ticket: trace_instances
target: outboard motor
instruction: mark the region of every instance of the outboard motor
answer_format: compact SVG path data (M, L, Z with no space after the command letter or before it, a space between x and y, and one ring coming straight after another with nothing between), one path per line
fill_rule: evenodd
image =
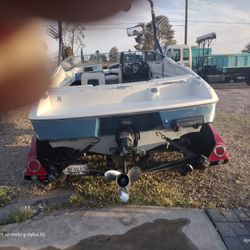
M140 139L140 135L138 131L132 126L132 123L130 119L126 119L122 120L121 124L115 136L117 144L118 144L118 149L120 156L124 156L134 151L135 151L136 148L138 144L138 140Z

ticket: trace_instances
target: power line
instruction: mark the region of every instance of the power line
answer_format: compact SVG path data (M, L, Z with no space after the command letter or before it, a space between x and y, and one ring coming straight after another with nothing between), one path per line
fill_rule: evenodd
M85 31L92 30L125 30L128 28L118 27L116 28L85 28Z
M118 27L120 28L116 27L118 28L85 28L85 31L89 31L88 30L90 31L95 30L127 30L127 28ZM182 27L185 25L172 25L175 26Z
M217 24L221 24L236 25L250 25L250 22L234 22L220 21L216 21L200 20L189 20L189 22L198 23L206 23ZM173 22L182 22L180 21L170 21Z
M86 27L90 27L91 28L84 28L86 29L84 30L124 30L128 28L126 27L102 27L105 26L110 26L129 25L135 25L139 23L137 22L123 22L121 23L102 23L86 24ZM203 23L218 24L237 25L250 25L250 22L236 22L218 21L200 20L188 20L188 23ZM183 23L186 21L184 20L169 20L170 23ZM185 25L183 24L175 24L171 26L179 27L183 27ZM92 28L91 27L92 26L100 26L97 28ZM74 30L78 30L77 28Z
M110 25L122 25L133 24L137 24L140 22L123 22L117 23L118 22L114 23L93 23L89 24L87 23L84 25L89 26L100 26L105 25L103 26Z
M240 25L250 25L250 22L237 22L219 21L201 20L188 20L188 22L193 23L209 23L220 24L224 24L235 25L233 24ZM134 24L135 25L141 23L139 22L120 22L118 23L96 23L89 24L87 23L83 25L87 26L112 26ZM185 22L185 20L169 20L170 24L171 22L174 23Z
M250 25L250 22L236 22L218 21L200 20L188 20L189 23L202 23L219 24L236 25ZM110 26L133 24L137 24L139 23L135 23L129 22L131 23L115 23L113 24L109 23L101 24L97 24L85 25L88 26ZM109 30L124 29L128 29L123 27L118 27L114 28L108 27L110 28L87 28L84 30ZM169 20L170 23L180 23L180 22L184 23L186 21L184 20ZM184 24L182 25L172 25L175 26L184 26Z
M245 38L240 40L223 43L222 44L220 43L217 44L216 42L216 46L219 46L217 45L222 46L229 44L239 43L245 41L250 41L250 38Z
M193 23L208 23L221 24L238 25L250 25L250 22L237 22L219 21L201 20L188 20L188 22ZM100 23L86 24L86 26L111 26L122 25L133 24L137 24L141 22L122 22L120 23ZM185 22L185 20L169 20L170 24L171 22L174 23Z

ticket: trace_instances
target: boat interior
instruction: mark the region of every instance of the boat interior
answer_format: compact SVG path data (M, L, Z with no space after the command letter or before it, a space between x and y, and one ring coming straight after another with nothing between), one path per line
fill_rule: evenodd
M172 59L165 57L159 53L154 51L144 52L146 53L138 52L121 52L116 58L116 63L114 60L111 62L105 63L101 60L87 60L85 61L74 58L67 58L57 70L53 77L53 87L88 85L94 86L115 84L145 81L153 79L163 78L175 76L181 76L189 74L194 75L194 73L188 68L173 61Z

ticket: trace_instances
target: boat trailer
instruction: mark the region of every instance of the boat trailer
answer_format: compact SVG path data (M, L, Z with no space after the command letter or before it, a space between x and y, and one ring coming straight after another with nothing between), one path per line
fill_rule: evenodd
M92 147L96 145L101 140L97 138L86 147L78 152L68 159L60 164L60 167L55 168L51 168L43 165L38 155L38 144L40 143L36 135L33 136L29 153L27 159L24 171L24 179L34 180L42 182L55 180L63 173L66 175L101 176L111 181L116 181L119 188L119 197L123 202L127 202L129 199L129 194L128 189L131 184L139 179L141 175L150 172L157 172L172 169L178 169L182 175L186 175L193 170L194 167L207 168L212 165L220 165L228 162L229 156L222 138L216 130L211 124L206 124L202 127L199 137L196 133L192 133L184 140L172 140L167 137L161 132L156 132L156 136L160 136L165 142L164 147L165 151L171 148L181 153L184 156L180 159L170 161L154 166L145 169L136 165L131 165L129 159L136 154L141 157L146 157L146 152L142 152L128 149L132 148L133 137L136 141L136 145L139 138L137 132L134 133L134 138L132 131L126 135L124 131L121 134L121 144L118 143L118 150L116 157L122 160L122 170L120 169L99 170L90 168L87 162L79 165L78 159L86 155ZM185 140L185 144L181 142ZM200 136L204 139L202 141Z

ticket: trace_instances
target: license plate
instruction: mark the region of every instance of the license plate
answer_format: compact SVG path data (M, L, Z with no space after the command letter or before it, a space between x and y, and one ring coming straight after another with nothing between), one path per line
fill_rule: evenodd
M87 164L83 164L85 165L70 165L63 170L64 174L67 175L87 175L89 173L89 169Z

